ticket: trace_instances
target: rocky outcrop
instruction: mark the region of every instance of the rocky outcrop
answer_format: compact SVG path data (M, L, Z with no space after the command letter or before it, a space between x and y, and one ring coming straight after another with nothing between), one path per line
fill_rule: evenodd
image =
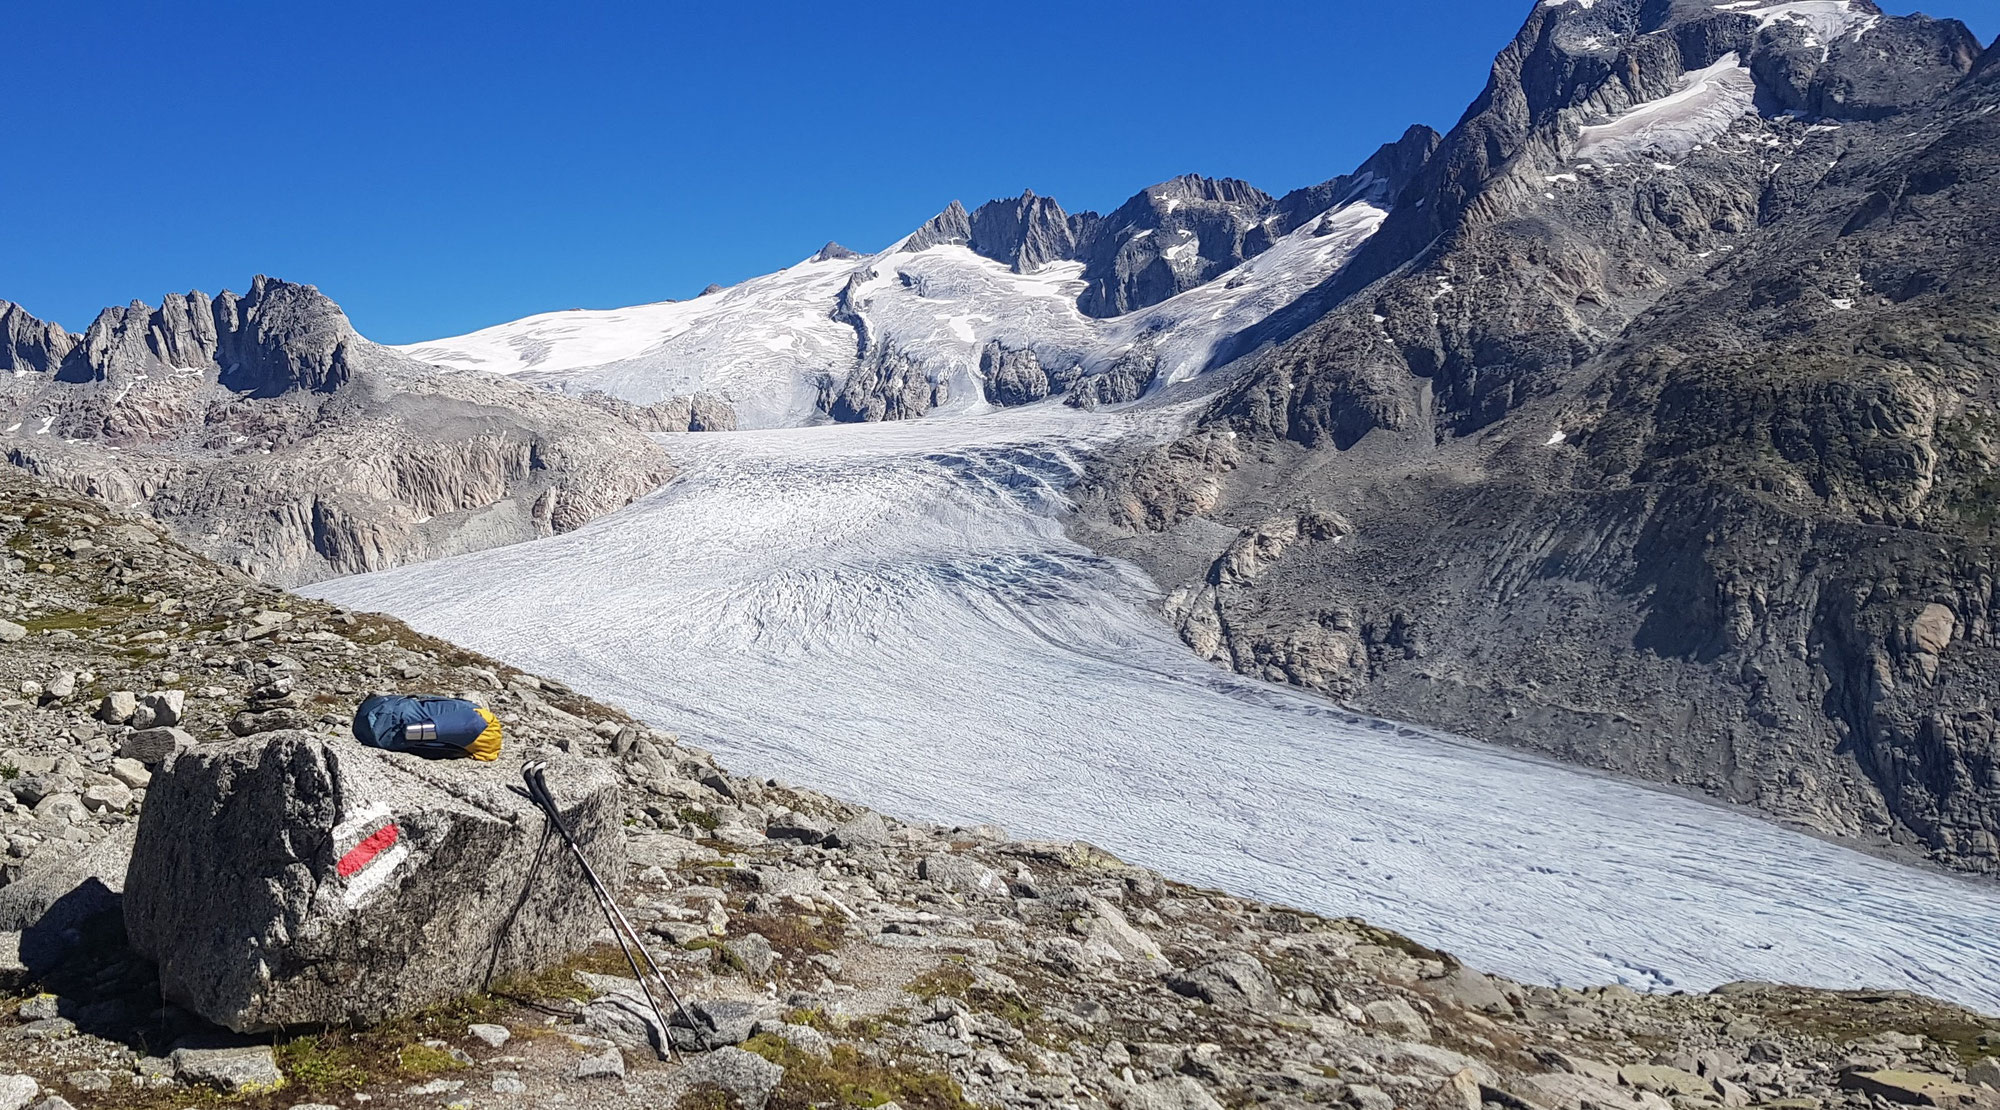
M1274 203L1273 198L1244 182L1187 175L1145 190L1105 217L1079 255L1088 285L1078 304L1088 316L1111 317L1149 306L1197 286L1238 265L1269 244L1270 238L1260 230Z
M116 505L142 504L185 539L242 568L286 584L369 570L567 531L626 504L671 477L671 467L642 431L733 425L733 415L709 398L628 413L613 421L590 404L483 375L440 371L366 342L318 290L259 277L248 294L170 296L160 305L107 310L76 342L10 308L1 316L17 371L0 378L0 443L10 464Z
M1082 373L1078 364L1052 370L1044 365L1033 348L1013 349L995 340L987 344L980 354L980 371L987 399L997 405L1009 406L1035 403L1068 391Z
M2000 871L1988 697L2000 660L1990 636L1996 357L1992 211L2000 144L1994 84L1971 71L1977 51L1962 25L1845 6L1840 37L1789 17L1765 24L1736 11L1610 1L1537 7L1473 109L1396 200L1392 217L1345 272L1243 340L1269 348L1241 362L1189 441L1101 463L1079 528L1105 549L1142 561L1173 591L1169 612L1196 651L1235 668L1410 719L1740 801L1830 834L1914 844L1959 867ZM1632 129L1630 112L1708 80L1724 108L1697 131ZM1337 507L1346 526L1329 535L1301 523ZM1610 132L1627 145L1617 160L1588 152Z
M1130 403L1144 397L1159 375L1159 359L1157 351L1149 338L1141 338L1108 366L1075 382L1065 396L1065 403L1076 408L1092 410L1101 405Z
M939 245L968 243L972 235L970 217L961 203L955 199L945 210L925 223L906 240L902 249L906 253L916 253Z
M1076 248L1075 229L1069 216L1053 198L1039 197L1030 190L1017 199L992 201L975 210L970 217L969 247L977 253L1009 265L1016 273L1034 273L1053 263L1071 259Z
M822 391L820 409L835 420L844 423L915 419L925 415L949 400L949 382L932 378L930 369L893 343L882 343L867 353L861 364L840 384Z
M372 1023L465 995L501 976L545 968L587 945L601 913L575 861L551 852L536 866L543 821L532 804L507 790L519 762L429 761L302 733L279 733L189 750L152 777L125 885L123 911L132 947L159 966L164 994L196 1014L239 1033L302 1025ZM623 878L622 806L612 774L602 766L573 760L551 767L548 778L567 819L600 874Z
M574 395L580 400L605 411L642 432L664 433L732 431L737 429L737 417L734 407L725 397L707 393L686 397L672 397L646 405L635 405L602 393L592 392Z
M0 301L0 372L26 371L34 372L60 365L77 340L59 325L37 320L20 307L9 302Z

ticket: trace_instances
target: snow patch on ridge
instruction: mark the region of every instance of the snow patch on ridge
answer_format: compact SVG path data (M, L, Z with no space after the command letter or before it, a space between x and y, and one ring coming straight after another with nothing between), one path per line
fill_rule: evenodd
M1737 2L1715 5L1720 10L1735 12L1760 19L1759 31L1766 29L1781 21L1794 21L1804 24L1813 43L1826 47L1851 31L1856 37L1880 23L1880 17L1857 9L1850 0L1796 0L1760 6L1761 0L1737 0Z
M1733 121L1754 110L1756 81L1737 53L1731 52L1709 67L1683 75L1680 89L1671 95L1637 105L1605 123L1582 127L1573 157L1612 161L1630 160L1641 154L1682 155L1725 134Z

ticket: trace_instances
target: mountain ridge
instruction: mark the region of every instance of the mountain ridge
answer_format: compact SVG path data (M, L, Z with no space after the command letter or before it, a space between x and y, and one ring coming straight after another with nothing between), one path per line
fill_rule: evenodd
M1216 348L1338 268L1437 139L1420 126L1380 149L1355 172L1277 199L1241 183L1186 176L1144 190L1111 217L1066 213L1057 201L1029 192L969 209L957 199L906 237L873 256L824 249L792 267L696 299L599 311L544 314L462 336L396 348L411 357L457 368L485 370L564 390L601 392L646 404L665 394L711 394L734 407L740 426L757 428L834 421L898 419L1063 397L1080 406L1127 403L1211 368ZM1115 286L1116 311L1093 315L1093 299Z
M187 541L230 563L275 581L295 583L574 529L652 489L673 473L663 454L642 435L664 418L656 411L588 404L487 379L444 373L368 343L317 288L257 277L246 295L189 293L105 310L81 336L36 320L12 305L0 310L0 409L7 462L60 484L119 505L143 504Z
M2000 869L1994 825L2000 775L1985 702L1996 664L1990 577L1990 419L2000 372L1993 358L1991 218L1996 206L1992 74L1963 25L1839 2L1761 8L1609 1L1537 7L1481 97L1375 236L1291 318L1274 317L1184 440L1105 458L1088 488L1079 530L1105 551L1135 558L1173 592L1168 613L1198 655L1407 718L1623 772L1692 786L1831 833L1903 840L1970 871ZM1719 120L1700 103L1742 87L1713 75L1741 70L1763 105ZM1578 149L1645 119L1623 164ZM1861 118L1832 121L1795 113L1838 103Z

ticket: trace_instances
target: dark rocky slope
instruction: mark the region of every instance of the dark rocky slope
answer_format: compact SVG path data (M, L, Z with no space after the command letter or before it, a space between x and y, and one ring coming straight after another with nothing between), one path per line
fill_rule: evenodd
M1103 548L1138 559L1175 590L1168 611L1197 652L1243 670L1400 716L1730 798L1831 833L1910 842L1961 868L2000 872L2000 644L1992 586L2000 452L2000 294L1994 214L2000 211L2000 69L1957 22L1884 17L1861 1L1841 32L1694 3L1541 4L1496 66L1490 87L1402 194L1382 231L1345 272L1258 335L1188 439L1101 460L1078 527ZM1750 100L1719 124L1621 135L1622 113L1683 90L1682 74L1716 72Z
M439 371L362 340L335 304L312 288L259 277L245 296L192 294L107 310L80 337L0 303L0 442L10 463L119 506L142 505L188 543L270 581L292 584L468 551L573 529L634 499L672 476L665 455L642 434L669 422L724 421L728 414L641 409L600 399L584 403L487 376Z

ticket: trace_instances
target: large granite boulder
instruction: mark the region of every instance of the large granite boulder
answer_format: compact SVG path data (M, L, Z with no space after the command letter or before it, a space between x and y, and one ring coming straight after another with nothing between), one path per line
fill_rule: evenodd
M492 976L540 969L585 946L601 927L600 912L573 858L553 844L530 883L544 824L540 811L507 788L518 780L519 760L433 762L296 731L190 749L152 779L123 896L132 947L158 963L166 995L197 1014L240 1033L308 1023L372 1023L477 990ZM615 883L625 870L619 791L612 771L596 763L558 758L547 780L600 875Z

